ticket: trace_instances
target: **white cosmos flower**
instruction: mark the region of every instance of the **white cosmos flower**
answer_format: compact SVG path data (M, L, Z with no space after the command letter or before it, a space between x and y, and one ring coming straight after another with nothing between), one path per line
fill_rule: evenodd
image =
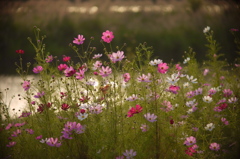
M88 116L88 114L86 113L82 113L84 114L80 113L77 117L78 119L82 121L83 120L87 118Z
M186 64L189 60L190 62L190 58L188 56L185 60L184 58L183 64Z
M208 96L204 96L203 99L204 102L208 103L212 102L213 98L212 100L212 97Z
M189 87L189 83L187 82L186 81L183 85L183 87L186 87L184 88Z
M205 126L205 130L212 131L215 127L216 126L212 123L210 123Z
M172 77L167 77L166 81L171 84L174 85L179 79L179 74L178 74L175 73L170 76Z
M198 83L197 80L197 78L193 79L195 78L192 76L187 75L186 77L190 82L194 83Z
M210 31L210 27L208 26L203 29L203 33L206 33Z
M156 65L160 64L161 62L162 64L162 60L160 59L155 59L149 62L149 64L153 66Z

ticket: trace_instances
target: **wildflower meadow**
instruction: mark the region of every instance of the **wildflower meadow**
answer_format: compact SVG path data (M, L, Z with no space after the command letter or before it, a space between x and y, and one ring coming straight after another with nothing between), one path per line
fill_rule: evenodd
M20 60L16 62L17 72L22 80L21 86L25 93L20 95L27 105L19 116L9 114L9 104L1 100L1 145L1 158L32 159L60 159L64 158L79 159L184 159L192 158L201 159L229 158L236 159L240 157L240 117L239 101L240 93L239 88L240 57L231 63L226 62L217 41L214 36L214 31L208 26L201 31L207 42L202 46L208 48L207 59L202 63L198 62L195 56L194 48L189 47L180 63L167 63L159 57L153 57L153 48L145 43L138 44L134 52L134 58L129 59L124 52L125 44L115 44L114 37L119 35L109 30L99 33L102 39L94 39L94 37L85 37L83 32L72 39L69 45L76 54L75 58L65 55L57 57L47 51L47 47L44 43L45 35L41 35L40 28L34 27L35 38L27 38L36 52L35 63L23 63L24 53L24 46L16 51ZM230 29L229 34L233 35L238 54L240 55L239 29ZM99 41L102 45L102 52L97 52L94 43Z

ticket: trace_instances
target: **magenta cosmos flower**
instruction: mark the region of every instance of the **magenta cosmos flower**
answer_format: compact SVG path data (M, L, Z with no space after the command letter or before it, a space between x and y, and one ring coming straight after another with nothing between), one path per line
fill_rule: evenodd
M167 72L169 67L168 68L167 63L162 63L158 64L158 72L164 74Z
M192 136L189 137L185 139L187 140L184 141L184 145L190 146L191 145L195 144L196 142L196 138Z
M42 70L43 72L43 67L41 66L37 66L33 68L33 72L36 73L36 74L41 72Z
M135 114L142 112L142 108L143 109L140 105L136 105L136 106L131 108L128 112L128 115L126 116L131 117Z
M101 77L106 77L110 75L112 72L112 70L109 66L105 67L103 65L101 70L99 70L99 75L103 76Z
M58 66L58 70L61 71L62 71L68 68L69 67L65 64L61 64Z
M30 82L28 81L24 81L22 85L22 86L25 91L29 90L30 86Z
M143 116L150 122L154 122L158 120L156 120L157 118L157 116L153 114L148 113Z
M220 149L220 145L216 143L211 143L209 147L211 150L218 151Z
M83 43L85 39L83 36L84 35L78 35L78 37L76 38L74 38L73 43L78 45L83 44Z
M102 35L102 40L105 42L110 43L114 37L113 32L112 32L108 30L105 31L107 32L103 32Z

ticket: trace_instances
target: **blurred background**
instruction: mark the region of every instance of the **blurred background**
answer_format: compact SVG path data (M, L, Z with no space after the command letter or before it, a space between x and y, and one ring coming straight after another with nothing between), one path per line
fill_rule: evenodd
M131 58L136 47L140 43L145 42L154 49L154 57L160 58L165 62L169 62L173 59L175 63L183 60L182 56L189 46L192 47L197 54L197 58L200 62L205 59L206 49L205 44L207 43L202 30L209 25L214 32L215 37L222 47L220 52L225 54L225 58L232 64L236 56L236 47L232 39L234 39L229 30L232 28L240 29L240 9L238 1L221 0L8 0L6 1L0 1L0 40L1 38L0 47L0 75L14 75L16 72L15 62L19 62L19 55L15 53L15 50L22 49L26 52L22 55L24 63L30 62L34 63L33 57L35 53L33 48L26 37L34 37L33 31L33 27L36 26L40 28L43 35L48 35L45 41L46 47L46 51L60 59L62 55L75 56L75 54L69 45L78 34L82 34L86 38L84 46L88 44L90 37L95 37L92 46L97 48L96 53L103 53L103 48L100 42L102 32L109 30L114 32L115 37L111 45L121 47L125 42L127 44L124 50L127 56Z

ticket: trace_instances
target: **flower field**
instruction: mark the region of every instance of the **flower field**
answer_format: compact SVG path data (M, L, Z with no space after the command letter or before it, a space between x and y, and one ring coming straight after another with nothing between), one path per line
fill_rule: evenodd
M0 132L1 136L1 158L27 158L43 158L50 159L54 158L99 159L167 159L173 158L180 159L194 158L198 159L231 158L240 158L240 135L240 111L239 107L240 85L239 81L240 63L239 56L232 65L221 59L224 55L219 53L220 47L215 39L213 30L209 27L203 28L203 34L206 39L207 55L207 60L200 64L196 59L194 49L190 48L185 52L181 63L167 63L159 58L153 57L153 49L144 42L135 47L134 57L130 61L124 52L125 44L115 45L114 38L119 35L109 30L104 31L100 39L85 37L83 33L75 36L69 46L76 53L75 56L64 55L57 57L46 51L47 47L44 43L45 36L41 32L39 28L34 27L34 38L28 38L36 53L35 62L26 64L22 62L25 57L24 48L15 51L19 56L19 60L16 64L18 73L22 80L21 84L24 91L23 99L27 103L25 109L21 110L21 115L10 116L9 111L9 105L1 99L0 111L2 115ZM240 41L238 35L239 29L229 29L235 38L236 50L240 55ZM102 52L97 52L94 43L99 40L102 45ZM78 62L71 60L78 57ZM33 72L36 76L29 77Z

